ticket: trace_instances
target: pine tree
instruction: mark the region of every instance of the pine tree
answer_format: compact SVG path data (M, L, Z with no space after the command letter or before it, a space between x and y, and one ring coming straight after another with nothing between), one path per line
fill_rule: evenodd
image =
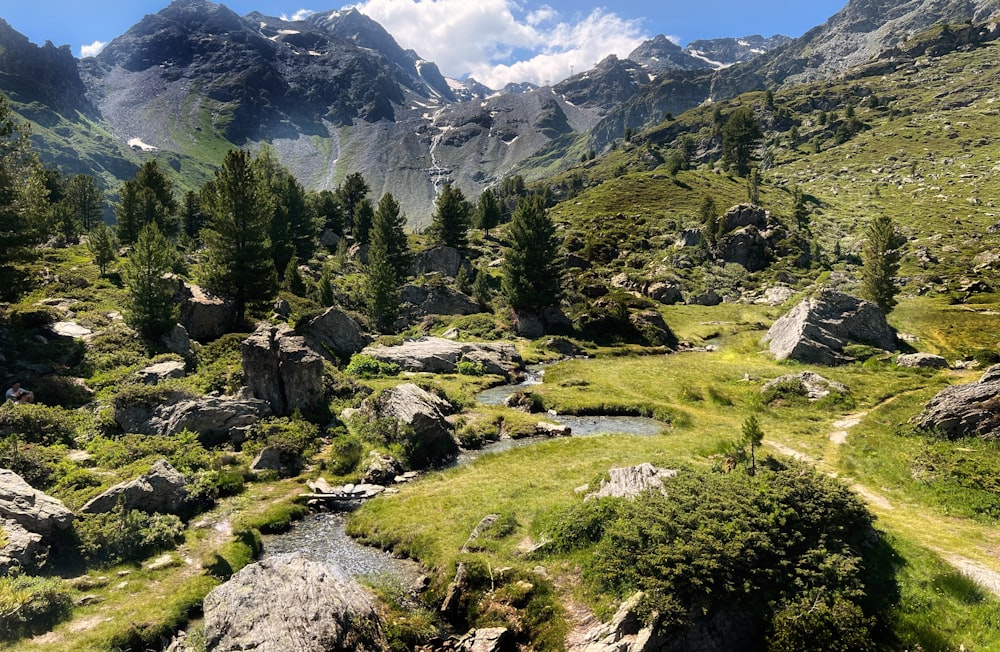
M110 265L117 260L119 243L112 230L105 222L100 222L90 233L88 244L89 249L94 257L94 262L98 266L101 276L105 275Z
M714 246L717 238L719 227L719 217L714 199L709 195L705 195L703 198L699 208L699 213L705 237L710 246Z
M318 222L320 230L329 230L340 236L344 236L344 214L343 209L335 193L329 190L320 190L322 191L309 193L307 199L311 213Z
M430 233L432 243L455 248L464 248L467 244L467 237L472 209L461 190L449 184L445 184L435 202L435 212L432 218Z
M763 136L751 108L746 106L736 109L722 128L722 144L723 160L728 164L734 167L738 176L744 177L749 173L754 151Z
M895 277L900 265L900 237L890 217L884 214L878 214L870 223L866 230L866 239L862 252L862 269L861 296L877 304L887 315L897 303L895 297L898 292Z
M46 212L48 207L43 171L31 147L28 123L18 123L4 97L0 94L0 300L14 300L26 289L28 280L22 266L37 256L35 246L47 236Z
M187 236L193 239L197 238L207 219L201 208L201 200L197 193L189 190L184 196L181 208L181 219L183 231Z
M526 198L519 201L507 231L508 246L504 252L502 271L502 292L513 309L539 311L545 308L558 305L562 295L562 271L558 257L560 244L555 232L555 227L539 199L535 198Z
M316 249L316 225L303 186L298 182L287 168L281 164L271 147L264 147L254 162L264 183L270 192L274 211L272 216L270 232L273 259L276 270L283 273L293 255L302 260L309 260Z
M756 475L756 465L755 452L762 444L764 434L755 416L751 415L743 421L741 432L742 436L742 442L744 446L749 446L750 453L749 457L750 465L747 472L751 475Z
M289 261L284 272L283 278L286 289L296 296L305 296L307 288L304 280L299 269L299 261L294 255Z
M489 230L495 228L499 225L502 215L502 211L499 200L494 192L490 189L486 189L481 193L477 203L476 212L476 227L484 230L484 236L489 237Z
M363 198L356 206L354 212L354 228L353 233L356 241L360 244L369 244L371 231L374 218L374 209L368 198Z
M410 257L406 235L403 229L406 219L401 213L398 204L390 193L386 193L380 200L373 218L368 264L366 268L367 286L366 303L367 313L374 327L381 332L389 332L397 320L399 312L399 289L408 272L410 261Z
M477 268L474 280L472 286L472 292L473 296L478 303L483 306L490 306L492 303L492 289L490 285L489 276L483 269Z
M77 174L68 182L64 200L84 231L90 231L97 227L98 223L103 222L103 210L104 202L102 194L93 176L85 174Z
M360 242L354 230L356 222L356 210L358 205L366 196L370 190L368 185L360 173L356 172L348 175L342 183L336 188L335 193L343 210L343 215L346 229L354 235L356 240Z
M794 202L793 213L793 217L799 229L803 231L808 231L810 224L810 212L805 202L803 194L797 186L793 193Z
M175 285L168 275L176 259L176 252L172 244L159 230L155 223L150 222L140 231L132 251L124 265L122 276L128 290L126 313L127 322L146 337L155 338L168 332L176 322L178 308L173 299Z
M333 306L335 302L335 291L329 273L324 272L321 277L319 285L319 301L322 306L327 307Z
M404 230L406 219L402 213L398 204L391 193L386 193L380 200L377 208L374 213L373 224L371 230L371 243L373 247L377 241L384 243L387 254L397 278L400 283L408 276L412 258L409 248L407 236Z
M173 184L154 160L144 164L133 179L125 182L119 192L121 199L115 211L118 224L118 236L123 244L133 244L143 227L154 222L160 231L168 237L175 237L180 229L177 217L178 206L173 194Z
M270 194L253 164L249 153L243 150L230 150L222 166L202 192L203 209L209 219L202 233L206 247L205 286L212 291L234 299L236 323L243 322L247 308L265 304L277 295L277 275L273 263L268 235L273 213Z

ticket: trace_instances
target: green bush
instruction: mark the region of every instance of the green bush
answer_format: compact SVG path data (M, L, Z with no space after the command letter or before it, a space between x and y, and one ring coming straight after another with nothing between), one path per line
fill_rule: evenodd
M316 425L300 418L288 417L264 418L252 429L248 443L243 448L252 452L268 447L274 448L289 455L307 457L315 452L316 442L319 432Z
M458 374L470 376L482 376L486 373L484 365L481 361L469 360L462 360L457 363L456 368Z
M127 434L114 438L101 436L95 437L87 443L86 449L92 456L92 461L99 466L119 469L145 459L156 458L166 458L173 467L183 474L190 475L197 471L209 469L213 466L214 456L200 443L197 433L185 430L170 436L150 436L138 434Z
M19 404L7 401L0 408L0 436L6 437L14 434L23 442L46 445L59 444L72 445L77 427L81 424L81 415L74 411L59 407L36 404Z
M249 333L228 333L214 341L197 349L197 364L196 371L190 379L196 389L204 393L217 392L229 393L243 385L241 343L248 337Z
M66 450L64 446L44 446L35 444L23 443L17 435L10 435L0 440L0 468L8 469L16 473L29 484L38 489L45 490L52 486L56 480L60 463L65 457Z
M654 492L630 500L606 499L579 503L546 524L554 552L587 550L583 577L593 590L624 598L637 591L644 591L644 614L659 613L661 635L671 638L708 626L716 616L746 622L754 647L762 647L766 634L780 624L780 640L795 641L790 621L775 621L775 606L784 606L791 615L802 601L822 595L835 614L855 613L856 634L870 640L862 626L873 618L885 617L898 595L890 559L871 526L873 518L850 488L802 466L770 471L760 470L756 476L684 470L669 482L669 498ZM818 616L811 635L821 640L829 623Z
M72 610L72 602L68 591L58 579L37 577L15 574L0 577L0 641L11 641L21 637L46 631L58 622L68 617Z
M334 475L346 475L354 471L360 463L366 446L358 434L345 431L333 440L328 461L328 467Z
M348 375L363 378L388 377L397 376L401 370L398 364L378 360L368 355L358 354L354 354L345 370Z
M90 515L77 520L75 526L82 555L91 562L110 565L143 559L155 553L172 548L183 538L183 524L175 514L146 513L136 510L126 510L119 504L115 509L107 513Z

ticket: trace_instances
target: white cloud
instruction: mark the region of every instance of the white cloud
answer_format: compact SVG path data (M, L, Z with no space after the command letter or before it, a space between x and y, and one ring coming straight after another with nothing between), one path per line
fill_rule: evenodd
M82 45L80 49L80 54L81 58L92 57L98 55L104 48L107 43L98 40L88 45Z
M308 9L300 9L290 16L283 14L279 17L284 21L299 21L304 20L310 16L316 13L316 11Z
M436 62L445 75L458 78L468 74L492 88L500 88L510 82L529 81L538 84L555 83L575 72L586 70L612 53L625 58L645 37L638 21L628 20L601 9L595 9L587 15L566 20L552 8L544 5L526 12L516 0L366 0L354 6L388 30L404 48L414 49L421 57Z

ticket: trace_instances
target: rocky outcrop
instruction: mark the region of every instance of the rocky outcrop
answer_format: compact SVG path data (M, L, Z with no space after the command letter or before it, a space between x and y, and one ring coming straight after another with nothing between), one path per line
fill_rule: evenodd
M713 257L722 262L739 264L751 272L765 269L773 257L777 243L787 235L785 231L778 222L772 219L770 213L761 207L753 204L739 204L729 209L719 220L719 234L712 248Z
M303 462L301 456L281 448L268 446L262 449L250 464L250 469L256 473L267 472L272 472L281 477L288 477L296 475L302 470Z
M480 343L460 342L449 339L432 337L423 337L395 346L385 346L379 345L366 347L362 353L382 361L395 363L402 369L406 371L438 373L456 373L458 362L469 361L481 363L486 373L502 375L508 377L524 368L523 359L512 344L503 342L484 342Z
M12 567L32 568L42 563L47 555L50 539L71 528L74 516L60 501L33 488L17 474L10 470L0 469L0 545L0 572L5 572Z
M115 420L124 432L151 435L171 435L185 429L197 433L204 443L212 445L225 441L242 441L245 437L245 431L263 417L272 415L269 403L259 399L209 396L193 398L181 392L172 392L159 403L124 401L115 404Z
M216 296L195 285L180 281L174 299L180 303L179 321L187 331L190 338L200 342L206 342L214 340L226 333L235 320L235 307L231 300Z
M458 641L457 649L466 652L501 652L514 649L514 634L507 627L492 627L488 628L477 628Z
M403 446L410 451L410 464L415 468L421 468L445 461L453 457L459 451L451 425L444 416L452 411L452 406L446 401L410 383L393 387L365 400L361 408L361 416L394 419L402 428L398 434L405 439Z
M436 246L416 253L414 256L410 271L413 276L430 273L438 273L455 279L461 269L465 269L467 273L472 273L472 267L458 249L446 246Z
M557 335L572 333L573 327L572 323L562 310L556 307L544 308L541 312L521 311L514 311L513 316L513 326L516 334L527 339L536 339L548 334Z
M886 322L884 314L875 304L835 291L826 289L814 296L805 299L774 323L763 340L778 360L789 359L811 364L837 365L853 362L854 358L843 352L846 346L853 343L870 345L889 351L895 350L895 334Z
M464 294L443 284L418 285L410 284L403 287L400 292L400 325L414 323L424 316L432 314L443 315L467 315L482 312L482 308L476 301Z
M651 652L662 649L663 642L655 633L655 624L645 625L639 614L643 594L639 592L634 594L622 603L610 621L596 626L587 631L579 640L567 645L568 652Z
M229 581L211 591L204 600L205 636L208 649L218 652L234 652L292 650L299 652L328 652L332 650L351 650L359 652L385 651L388 645L372 601L363 588L334 564L313 562L295 554L275 556L250 565L237 572Z
M253 396L268 402L273 413L278 416L287 416L298 410L308 413L318 410L324 403L323 374L323 359L307 345L304 338L294 335L289 326L260 323L253 334L242 343L241 350L243 369L248 387Z
M625 467L614 467L609 470L609 477L601 480L599 489L586 495L584 500L589 500L608 497L634 497L653 490L666 496L666 490L663 481L677 476L678 470L658 468L649 463L644 463L637 466Z
M948 369L949 365L946 359L938 355L926 353L916 353L912 354L902 354L897 357L896 366L907 368L919 368Z
M817 400L827 396L833 392L842 393L848 393L848 388L844 385L835 381L831 381L814 372L806 371L800 373L784 375L767 382L761 389L761 393L765 395L772 394L777 398L789 394L803 396L810 400Z
M178 361L166 361L146 367L138 372L139 379L145 384L149 384L154 385L169 379L183 378L185 375L185 363Z
M304 337L312 349L333 359L338 358L347 358L360 351L372 341L372 337L368 335L356 320L339 307L330 307L321 314L308 321L303 328Z
M120 502L125 510L137 510L146 512L179 513L183 511L187 500L186 479L165 460L161 459L154 463L150 471L132 480L114 486L90 500L81 508L81 512L87 514L111 512Z
M913 420L919 428L936 432L950 439L973 436L994 440L1000 437L1000 365L994 365L988 369L978 381L972 383L948 387L936 395L925 407L923 412Z

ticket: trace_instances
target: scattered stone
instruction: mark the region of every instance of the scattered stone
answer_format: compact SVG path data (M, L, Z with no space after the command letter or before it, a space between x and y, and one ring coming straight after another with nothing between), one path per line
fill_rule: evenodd
M166 553L143 565L145 569L153 571L160 570L177 566L180 564L179 560L171 553Z
M912 354L902 354L897 357L896 365L900 367L911 368L924 368L947 369L949 365L946 359L938 355L926 353L916 353Z
M550 437L570 437L572 433L571 427L544 421L536 423L535 430L535 434L539 436Z
M0 518L15 522L28 531L47 537L66 530L72 525L73 513L58 500L35 489L13 471L0 468Z
M250 565L239 571L227 582L211 591L204 600L206 648L219 652L244 652L248 650L294 650L298 652L326 652L330 650L352 650L357 652L386 651L388 645L372 601L366 591L335 564L312 562L297 554L275 556Z
M523 369L524 365L522 358L513 344L504 342L460 342L449 339L433 337L423 337L395 346L376 345L367 347L361 352L382 361L398 364L404 371L440 373L455 373L459 362L464 360L482 363L485 373L502 375L508 378Z
M599 490L586 495L584 500L608 497L634 497L647 492L657 491L666 496L666 489L662 480L678 476L678 471L656 467L649 463L644 463L637 466L625 467L614 467L609 470L609 479L602 479Z
M185 478L163 458L154 463L149 472L134 479L114 486L88 501L81 509L81 513L90 514L111 512L120 502L126 511L133 510L176 514L183 511L188 497Z
M684 302L683 294L679 288L673 284L662 282L655 282L648 286L645 293L647 297L666 305L672 305Z
M792 288L785 286L774 286L766 289L762 298L758 299L755 303L773 306L777 306L784 303L794 296L795 292Z
M866 344L890 351L895 351L895 334L886 322L884 314L875 304L832 290L824 289L815 296L806 298L774 323L762 341L770 344L770 351L779 360L790 359L809 364L835 365L853 362L854 358L844 353L844 348L851 343Z
M492 628L479 628L471 631L458 642L458 649L467 652L500 652L504 650L513 649L513 635L507 627L494 627Z
M303 328L304 336L312 349L332 359L341 358L347 358L354 354L359 352L372 341L371 336L365 333L359 322L339 307L330 307L321 314L308 321Z
M277 326L262 322L257 327L253 334L241 344L242 364L248 387L253 396L268 402L273 413L278 416L287 416L298 410L308 413L317 410L324 403L323 370L323 359L308 347L304 338L293 334L292 329L284 324Z
M698 295L690 296L687 301L689 305L712 306L716 306L722 303L722 299L715 290L709 290L706 292Z
M185 363L181 361L167 361L149 366L137 372L140 380L145 384L154 385L169 379L183 378L185 375Z
M562 337L554 337L548 339L545 343L546 348L566 357L573 357L579 355L582 351L579 346L567 339Z
M74 322L70 321L58 321L49 326L50 331L56 336L72 338L86 338L92 335L93 331Z
M914 421L919 428L940 433L949 439L956 439L969 436L977 436L985 439L994 440L1000 437L1000 364L989 367L978 381L967 384L952 386L944 389L928 402L923 411Z
M231 300L216 296L195 285L180 280L174 299L180 303L179 322L185 327L190 338L203 343L217 339L227 332L235 317L235 306Z
M848 388L844 385L835 381L831 381L814 372L807 371L799 373L784 375L767 382L761 389L762 395L774 391L780 391L784 393L791 393L806 397L812 401L828 396L832 392L845 393L849 392Z
M382 454L377 451L371 451L368 458L362 466L363 478L363 483L382 485L388 484L394 481L396 477L404 471L403 466L400 462L391 456Z

